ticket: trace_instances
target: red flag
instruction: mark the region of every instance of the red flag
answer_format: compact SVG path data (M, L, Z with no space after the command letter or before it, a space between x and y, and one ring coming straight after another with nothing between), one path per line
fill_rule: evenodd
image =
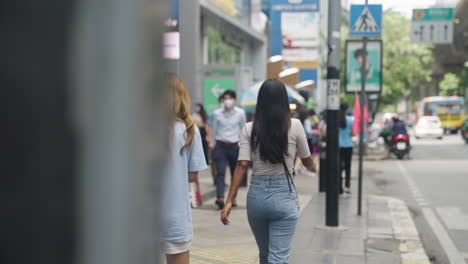
M357 95L355 98L353 117L354 116L353 126L352 130L353 134L358 135L360 132L360 115L361 117L360 110L360 103Z
M354 110L354 114L353 112L354 119L352 131L355 135L358 135L360 132L361 121L361 117L360 102L358 96L356 96L355 99ZM367 131L367 124L369 119L367 106L365 104L364 106L364 119L365 131Z

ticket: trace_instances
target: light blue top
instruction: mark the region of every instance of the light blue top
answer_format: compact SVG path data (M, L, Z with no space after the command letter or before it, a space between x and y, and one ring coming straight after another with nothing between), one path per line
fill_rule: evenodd
M352 117L348 116L346 116L346 128L339 128L339 147L342 148L348 148L353 147L353 144L351 136L353 124L353 120Z
M311 137L312 135L313 130L312 132L312 130L313 122L309 119L308 118L304 120L304 129L307 136L307 137Z
M200 133L196 126L194 138L191 145L180 154L180 150L186 141L185 131L186 127L184 123L180 122L176 122L174 126L174 131L168 155L167 166L165 172L165 178L161 187L162 199L161 199L163 210L161 211L162 219L161 240L173 242L184 242L192 240L193 235L192 226L192 218L189 197L189 193L188 172L194 172L203 170L207 168L202 145Z
M234 107L230 113L223 108L217 109L213 114L213 132L212 143L215 144L217 140L226 142L231 143L239 142L241 132L246 122L246 118L245 111L238 107Z
M213 113L208 116L207 124L210 126L214 125L213 124L213 118L214 114Z

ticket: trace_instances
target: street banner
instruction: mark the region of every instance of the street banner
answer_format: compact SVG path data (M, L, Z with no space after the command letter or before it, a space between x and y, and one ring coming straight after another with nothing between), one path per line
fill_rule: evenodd
M347 40L346 43L346 76L345 74L346 84L345 89L346 93L353 93L361 91L361 68L364 56L367 56L367 73L365 89L366 93L380 93L382 86L382 40L368 40L367 45L367 52L364 52L363 47L363 40Z
M220 95L224 93L224 91L229 90L236 90L235 81L233 78L208 78L204 79L203 86L203 105L208 115L212 113L219 107L218 103L218 99Z

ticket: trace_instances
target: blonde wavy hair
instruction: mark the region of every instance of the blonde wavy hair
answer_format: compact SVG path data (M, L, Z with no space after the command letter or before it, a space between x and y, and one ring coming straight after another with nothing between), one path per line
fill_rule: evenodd
M169 74L167 78L167 83L169 98L169 102L170 123L169 130L171 136L173 133L173 126L174 122L179 121L184 123L186 127L185 135L186 139L185 143L180 150L181 155L186 148L190 146L193 140L195 132L195 126L190 114L190 99L186 88L183 82L177 75L173 74Z

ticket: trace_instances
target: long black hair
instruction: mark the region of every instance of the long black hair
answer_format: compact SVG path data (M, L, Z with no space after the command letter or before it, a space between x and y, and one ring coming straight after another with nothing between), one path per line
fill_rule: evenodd
M208 116L204 108L203 104L199 103L196 105L198 106L200 110L199 113L202 118L202 119L205 124L208 120Z
M288 153L288 134L290 123L290 111L288 97L286 89L283 83L276 79L267 79L262 85L259 92L251 136L250 142L252 150L256 151L258 146L261 161L268 161L274 164L283 162Z
M346 119L346 113L349 107L350 106L346 103L342 103L340 106L340 111L339 115L340 121L340 127L342 128L346 128L347 124Z

